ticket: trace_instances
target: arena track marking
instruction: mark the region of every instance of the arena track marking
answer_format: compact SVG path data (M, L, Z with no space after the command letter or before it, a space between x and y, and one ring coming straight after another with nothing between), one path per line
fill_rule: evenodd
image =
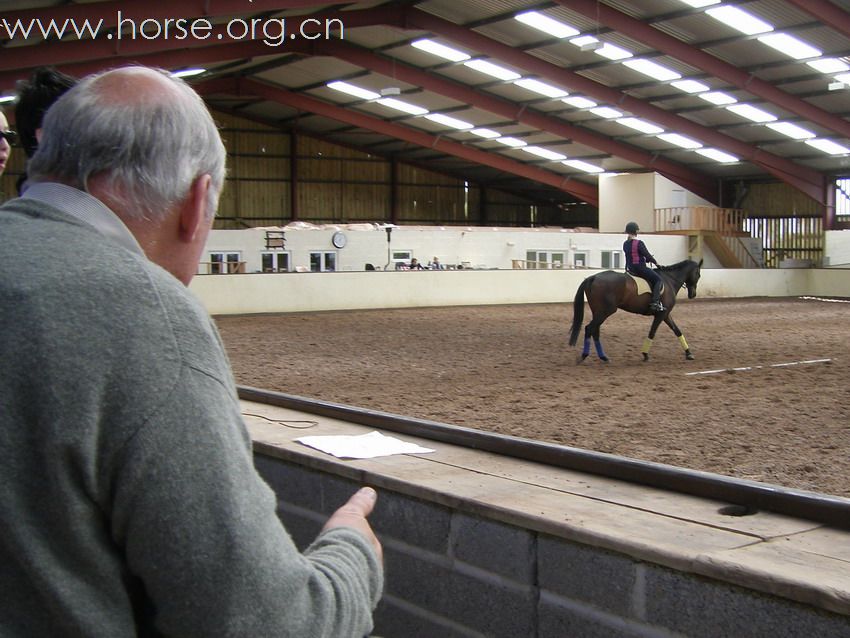
M788 367L793 366L832 362L831 358L822 359L806 360L773 364L766 366L761 365L720 369L702 371L685 373L685 376L716 374L726 372L749 371L758 369L769 368Z
M835 303L850 303L850 300L846 299L839 299L825 298L810 296L802 296L798 299L806 300L810 300L826 302Z

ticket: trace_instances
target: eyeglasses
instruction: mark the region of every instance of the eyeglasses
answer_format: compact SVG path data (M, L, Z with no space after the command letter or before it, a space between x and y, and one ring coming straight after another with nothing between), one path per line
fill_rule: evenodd
M0 138L4 139L10 145L14 144L17 140L18 136L17 132L10 130L0 131Z

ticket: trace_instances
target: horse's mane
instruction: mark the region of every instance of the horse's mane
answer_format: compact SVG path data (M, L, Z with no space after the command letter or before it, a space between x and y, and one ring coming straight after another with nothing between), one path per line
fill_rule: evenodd
M681 270L685 265L696 263L691 260L687 259L670 265L662 265L657 267L657 270L664 272L677 271Z

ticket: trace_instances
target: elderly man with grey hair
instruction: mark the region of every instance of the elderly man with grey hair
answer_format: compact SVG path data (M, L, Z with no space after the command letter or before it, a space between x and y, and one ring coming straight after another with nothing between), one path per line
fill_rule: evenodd
M364 487L330 517L317 539L301 554L277 518L275 495L254 470L250 445L228 363L209 315L186 287L196 271L224 180L226 154L209 112L193 89L163 72L135 66L85 78L54 105L45 118L42 141L29 166L30 185L24 195L0 207L0 300L5 326L0 335L0 569L0 635L7 636L333 636L363 636L372 630L372 614L383 585L381 546L366 520L377 495Z

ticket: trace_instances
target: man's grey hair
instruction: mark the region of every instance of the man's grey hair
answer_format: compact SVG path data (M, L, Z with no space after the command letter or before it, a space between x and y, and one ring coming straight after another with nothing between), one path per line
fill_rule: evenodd
M155 220L162 219L172 207L184 200L197 176L208 174L212 177L208 200L208 216L214 216L225 175L226 152L212 117L199 95L186 83L162 70L142 67L126 67L86 77L59 99L48 111L43 122L41 142L27 169L32 182L58 180L85 191L92 176L104 179L110 196L127 216ZM164 78L164 91L149 92L151 76ZM115 90L116 73L125 74L117 80L126 84L127 93ZM133 93L134 78L141 81Z

